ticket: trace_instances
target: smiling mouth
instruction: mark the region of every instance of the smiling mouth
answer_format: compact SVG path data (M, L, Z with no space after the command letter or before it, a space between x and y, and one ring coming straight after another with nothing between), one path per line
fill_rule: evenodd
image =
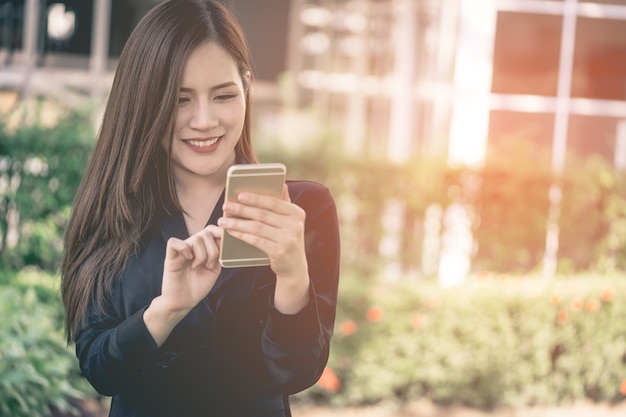
M213 145L217 143L223 136L220 136L215 138L204 140L194 140L196 139L185 140L183 141L190 145L196 147L208 147Z

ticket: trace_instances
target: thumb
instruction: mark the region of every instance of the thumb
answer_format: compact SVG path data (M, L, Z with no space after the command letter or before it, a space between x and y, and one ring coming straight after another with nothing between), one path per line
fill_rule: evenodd
M291 199L289 194L289 190L287 184L283 184L283 186L282 199L291 203Z

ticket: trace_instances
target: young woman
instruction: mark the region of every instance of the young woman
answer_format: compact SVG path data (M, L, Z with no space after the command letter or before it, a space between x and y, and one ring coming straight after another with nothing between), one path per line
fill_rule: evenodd
M227 168L236 163L256 163L250 140L249 95L251 73L247 46L238 23L224 6L213 0L167 0L158 4L142 19L130 37L121 56L94 151L78 191L66 235L62 274L62 292L66 313L68 341L75 342L81 370L98 392L112 397L110 416L210 416L229 417L291 416L287 397L314 384L325 368L334 321L339 269L339 235L335 204L326 187L312 182L287 181L281 198L242 192L236 202L223 201ZM268 253L271 266L221 269L218 259L222 229Z

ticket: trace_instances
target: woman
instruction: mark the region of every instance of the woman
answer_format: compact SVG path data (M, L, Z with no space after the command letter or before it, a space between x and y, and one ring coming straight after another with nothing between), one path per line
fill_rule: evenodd
M98 392L112 396L110 416L291 416L287 397L314 384L325 368L334 321L339 269L339 241L336 208L327 188L313 182L287 181L282 199L243 192L235 202L223 202L227 168L236 163L256 163L250 140L248 94L251 78L247 44L233 16L216 0L167 0L154 7L135 28L122 52L96 145L76 197L65 239L62 279L68 341L75 342L81 370ZM218 259L222 229L268 253L271 266L221 269Z

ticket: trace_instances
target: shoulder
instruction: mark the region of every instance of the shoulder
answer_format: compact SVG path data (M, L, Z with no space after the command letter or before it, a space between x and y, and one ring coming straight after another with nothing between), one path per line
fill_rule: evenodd
M317 271L310 276L326 276L330 271L324 269L333 266L333 259L338 272L339 254L339 222L337 208L330 191L326 186L312 181L287 181L291 201L303 209L306 215L305 226L305 246L309 265L313 264L317 266L310 271Z
M323 209L335 205L334 200L330 191L327 187L319 183L313 181L293 180L286 180L292 202L300 206L306 210L310 208L314 208Z
M313 181L297 180L287 180L286 182L288 186L291 197L312 195L323 196L327 196L327 198L332 198L330 191L327 187L322 184Z

